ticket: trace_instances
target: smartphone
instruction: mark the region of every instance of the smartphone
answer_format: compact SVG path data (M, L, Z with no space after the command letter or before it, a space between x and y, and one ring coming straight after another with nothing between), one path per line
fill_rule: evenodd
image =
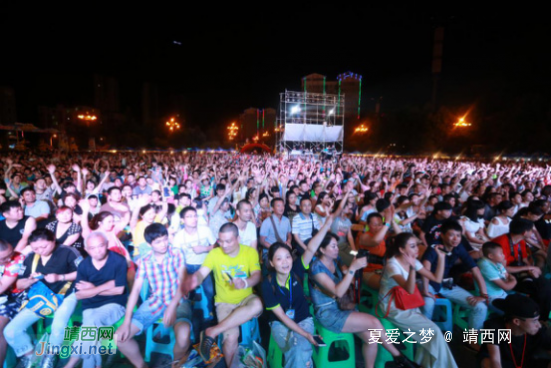
M440 244L434 244L432 245L431 246L431 247L436 249ZM447 256L451 256L452 254L452 252L447 252L446 254ZM446 251L442 248L439 249L442 250L444 252Z
M44 279L44 275L38 275L34 277L35 279L40 280Z
M313 335L314 340L318 345L319 347L323 347L327 346L326 344L319 335Z

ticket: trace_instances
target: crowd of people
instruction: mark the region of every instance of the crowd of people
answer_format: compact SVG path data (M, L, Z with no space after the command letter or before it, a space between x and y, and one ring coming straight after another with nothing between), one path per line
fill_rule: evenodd
M11 347L22 367L55 367L59 356L47 353L37 361L31 327L47 315L53 315L49 343L62 346L66 326L74 313L82 313L82 326L118 326L118 349L136 367L147 366L135 337L160 320L175 331L173 361L182 362L191 349L194 324L202 326L197 340L201 357L207 362L219 335L226 364L230 366L238 347L241 325L264 314L274 340L285 356L285 367L312 367L316 325L335 333L352 333L360 339L365 367L374 367L379 346L387 350L398 367L457 367L456 360L438 325L432 321L438 298L445 298L467 311L468 329L510 329L510 344L499 341L481 345L478 338L464 346L476 352L481 367L546 366L545 356L537 352L551 349L551 340L546 327L551 310L551 288L548 247L551 236L551 167L537 163L428 160L423 158L311 157L291 159L267 155L189 153L175 154L133 153L103 154L90 153L44 156L30 153L6 154L1 158L0 173L5 178L0 188L0 366ZM416 342L415 357L405 357L383 330L382 317L401 330L433 330L430 340L418 333L411 337ZM101 355L72 355L65 366L102 367ZM197 293L207 299L203 322L192 315ZM364 292L379 294L375 311L361 308Z

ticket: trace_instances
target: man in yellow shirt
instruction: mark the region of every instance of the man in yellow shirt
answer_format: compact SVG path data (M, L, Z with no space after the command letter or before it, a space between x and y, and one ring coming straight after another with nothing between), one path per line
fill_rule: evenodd
M238 346L239 332L239 326L254 318L258 317L262 312L263 308L260 298L252 293L252 288L260 282L261 276L258 254L254 248L239 244L238 227L232 223L226 223L220 228L218 244L221 246L210 251L199 270L182 282L182 290L185 295L202 283L205 278L212 272L214 273L216 296L215 301L216 312L219 324L206 329L201 334L200 353L204 360L208 361L210 357L210 350L217 336L223 333L223 344L222 348L227 365L230 366Z

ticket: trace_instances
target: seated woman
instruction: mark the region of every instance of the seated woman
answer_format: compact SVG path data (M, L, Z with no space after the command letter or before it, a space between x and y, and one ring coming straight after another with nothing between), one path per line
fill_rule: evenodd
M492 219L488 225L486 229L486 233L489 239L493 239L498 237L509 232L509 225L513 216L515 212L515 207L509 200L505 200L499 203L497 208L499 214Z
M375 290L379 290L384 262L384 256L386 252L386 238L392 226L396 234L402 232L395 221L393 221L394 215L392 207L389 207L383 211L385 223L383 220L383 216L376 212L370 214L367 218L368 231L358 234L358 245L360 249L369 250L368 265L363 271L363 277L362 281L370 288Z
M323 225L325 221L330 214L333 206L331 197L327 192L323 191L319 195L315 206L313 211L317 219L319 224Z
M56 210L56 220L47 224L46 228L54 233L56 238L56 245L62 245L71 246L77 249L83 256L87 256L82 245L82 239L81 235L82 229L80 225L73 222L73 211L70 207L64 206Z
M167 202L162 202L162 206L157 206L152 202L153 196L143 196L138 202L132 213L132 216L130 220L130 228L132 232L132 238L134 246L134 253L133 255L136 260L137 257L144 256L150 249L150 247L145 240L144 235L145 228L154 222L161 223L166 216L168 206Z
M446 253L437 248L438 260L436 275L425 269L417 259L419 251L418 242L414 235L410 233L401 233L389 239L387 251L387 263L384 269L379 292L380 308L390 321L402 330L411 330L417 332L411 338L418 341L415 361L423 367L458 367L439 327L433 322L422 314L418 308L403 310L397 308L394 300L389 304L391 289L398 286L404 289L411 294L416 290L416 276L417 272L432 281L441 282L444 270ZM434 333L426 344L418 331L432 329Z
M377 351L379 344L369 343L370 339L379 339L385 349L389 351L394 358L397 367L419 367L400 354L394 345L388 343L386 334L380 321L372 315L351 310L341 309L337 300L343 297L348 290L356 272L367 265L366 257L354 258L348 269L339 269L337 262L339 254L338 237L331 233L325 236L318 251L318 258L312 265L310 273L312 282L311 295L317 321L325 328L335 333L355 333L362 341L362 351L365 362L365 367L374 367ZM376 335L371 333L373 329L381 333Z
M307 248L302 256L293 261L290 247L286 244L277 242L271 245L268 252L269 263L272 270L262 284L262 293L266 308L269 312L269 319L273 338L285 355L285 368L300 367L312 367L312 345L317 345L313 338L314 324L303 290L303 277L321 242L331 225L333 219L330 215L320 230L310 241Z
M460 218L460 222L463 228L463 235L468 239L470 246L474 249L469 254L475 259L480 258L481 254L479 252L483 244L489 240L485 233L485 225L483 216L485 210L485 206L483 202L479 200L472 200L467 205L465 215Z

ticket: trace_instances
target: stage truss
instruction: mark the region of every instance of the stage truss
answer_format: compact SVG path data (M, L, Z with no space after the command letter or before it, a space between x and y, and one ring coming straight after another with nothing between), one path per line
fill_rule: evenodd
M344 124L344 94L340 95L286 91L280 94L279 114L276 123L276 145L278 152L292 154L318 154L323 152L327 154L340 154L343 150Z

